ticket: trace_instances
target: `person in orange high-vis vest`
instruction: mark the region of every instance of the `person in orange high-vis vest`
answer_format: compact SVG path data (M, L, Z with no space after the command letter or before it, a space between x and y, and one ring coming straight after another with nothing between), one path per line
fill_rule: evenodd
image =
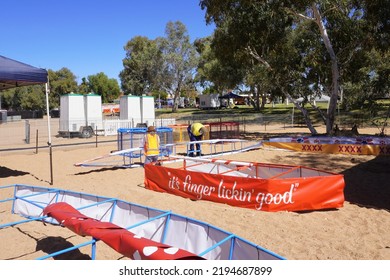
M159 153L160 139L158 135L154 126L149 126L147 130L147 133L144 138L144 142L143 145L145 157L144 165L152 162L156 162L158 161Z

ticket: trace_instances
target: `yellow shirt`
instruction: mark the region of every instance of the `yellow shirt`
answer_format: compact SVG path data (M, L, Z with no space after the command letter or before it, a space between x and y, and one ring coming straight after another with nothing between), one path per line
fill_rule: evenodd
M156 134L147 133L147 134L145 137L145 142L144 146L145 154L148 156L159 155L159 136Z
M203 124L199 123L194 123L193 125L192 123L191 130L192 134L196 136L200 136L202 134L199 132L202 127L204 127Z

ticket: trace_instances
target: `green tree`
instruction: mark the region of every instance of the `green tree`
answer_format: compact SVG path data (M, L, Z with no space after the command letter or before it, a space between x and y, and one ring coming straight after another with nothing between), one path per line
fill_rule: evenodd
M91 92L91 91L88 79L84 77L83 77L79 86L78 87L78 92L81 93L86 94Z
M44 109L46 104L45 99L45 86L39 85L35 86L30 86L24 89L22 88L18 88L21 92L20 99L20 105L21 109L28 110L42 110L43 107Z
M30 86L18 87L11 89L5 91L1 93L2 95L2 102L3 108L18 110L42 110L45 106L46 102L45 101L45 85L36 85Z
M100 72L99 74L93 75L88 76L88 87L91 93L92 92L101 95L103 104L104 103L110 103L112 102L119 97L120 93L120 90L119 85L116 79L110 79L102 72Z
M54 71L50 69L48 70L49 80L50 91L49 98L49 108L58 108L60 105L60 95L68 94L72 92L76 92L78 88L77 84L76 77L69 69L64 67L57 71Z
M199 39L194 42L195 48L199 55L199 59L195 78L195 82L199 84L200 87L204 88L203 93L223 93L230 89L234 88L243 81L243 77L244 73L241 66L236 63L236 60L226 59L219 59L215 52L216 49L211 47L213 37L211 36L205 38Z
M45 94L45 85L38 85L36 86L30 86L12 89L5 94L6 106L10 108L28 110L42 110L46 107ZM67 68L63 68L58 71L48 70L49 80L49 107L52 108L59 107L60 101L60 95L72 92L77 89L77 84L75 75Z
M154 90L158 90L158 83L163 67L162 51L160 50L156 40L149 40L148 38L141 36L137 36L127 42L124 48L126 52L126 56L123 60L123 64L124 68L119 75L121 80L122 90L126 95L131 94L138 95L147 94Z
M190 90L194 88L194 83L193 83L198 59L195 48L191 42L185 25L179 21L174 22L168 22L165 31L166 37L162 38L159 38L158 43L160 45L163 52L163 56L164 66L159 81L162 88L173 96L174 104L172 108L172 112L176 112L178 108L180 95L183 90Z
M360 52L369 52L367 42L378 41L373 45L385 45L383 38L388 38L389 1L340 0L336 1L265 1L243 0L239 1L231 0L200 0L202 9L206 9L206 18L208 22L215 21L217 28L212 46L217 47L216 53L225 59L245 59L244 51L268 71L269 75L263 76L270 78L268 84L272 93L281 93L294 102L295 106L302 111L309 129L312 133L316 133L306 109L295 101L295 97L302 95L307 101L309 96L315 94L326 93L331 97L329 109L326 113L321 112L326 124L326 133L331 133L334 124L336 107L342 85L344 69L348 69L352 72L360 71L349 66L354 57ZM382 11L375 16L373 12L379 6L387 12ZM379 73L377 69L369 73ZM374 30L373 34L366 31Z

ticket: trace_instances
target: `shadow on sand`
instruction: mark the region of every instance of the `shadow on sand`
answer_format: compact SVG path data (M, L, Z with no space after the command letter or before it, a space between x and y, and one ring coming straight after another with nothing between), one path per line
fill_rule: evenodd
M359 156L351 156L345 155L345 159L340 159L340 155L303 153L295 154L282 154L275 156L276 162L283 163L287 163L295 162L292 164L318 168L318 169L339 173L344 175L345 184L344 193L346 201L364 207L382 209L390 211L390 156L378 156L368 161L359 158ZM355 164L351 168L351 162ZM333 164L336 160L338 162Z
M29 175L33 177L39 181L50 183L50 182L39 178L32 174L31 173L18 170L7 168L9 167L0 166L0 178L15 177L20 176Z
M362 206L383 209L390 211L390 156L378 156L372 160L365 162L359 164L342 172L346 184L344 192L345 196L345 199L351 203Z
M14 177L27 175L30 174L30 173L22 171L11 169L8 168L3 166L0 166L0 178Z
M75 245L65 239L66 238L56 236L58 237L47 237L37 240L36 250L46 252L44 253L50 254L66 249L70 248ZM53 259L58 260L91 260L90 256L82 253L78 248L73 250L53 257Z
M76 173L73 175L84 175L88 174L97 173L108 171L113 171L123 169L126 167L106 167L104 168L94 169L86 171Z

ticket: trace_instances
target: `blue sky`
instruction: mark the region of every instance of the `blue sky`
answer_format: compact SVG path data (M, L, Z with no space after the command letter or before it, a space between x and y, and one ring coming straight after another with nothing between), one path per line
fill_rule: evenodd
M2 14L0 18L0 54L7 57L38 67L56 71L64 67L68 68L76 75L78 82L84 77L103 72L110 78L118 79L119 72L123 69L122 60L125 56L124 45L134 37L138 35L145 36L151 39L165 35L165 26L170 21L181 21L187 28L191 41L207 36L212 34L214 27L206 25L204 16L205 12L199 7L199 0L114 0L110 1L96 0L67 0L61 1L39 0L3 0L1 4Z

